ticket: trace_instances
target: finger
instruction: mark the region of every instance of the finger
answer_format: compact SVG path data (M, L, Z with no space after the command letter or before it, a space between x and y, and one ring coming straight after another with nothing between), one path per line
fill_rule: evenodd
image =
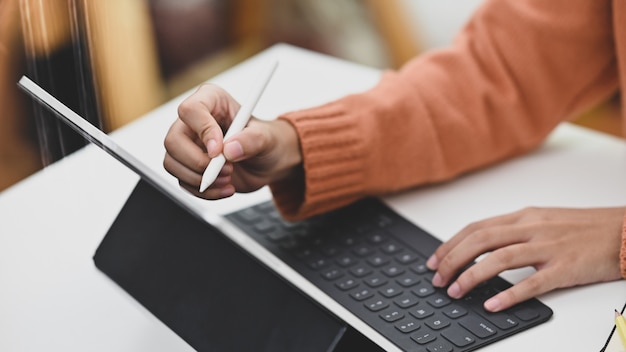
M552 283L556 282L560 272L551 268L547 268L537 272L518 283L488 299L484 304L484 308L489 311L494 312L502 311L522 302L554 289L556 286Z
M528 236L529 231L526 226L512 226L506 225L483 228L467 235L458 245L453 248L442 258L435 275L433 278L433 285L440 287L445 286L459 270L469 264L479 256L492 250L512 245L513 244L526 241Z
M188 168L173 158L168 154L166 154L163 164L167 172L179 179L180 182L193 186L199 187L202 178L202 174ZM234 170L233 165L228 163L223 166L218 175L218 178L231 177ZM220 179L216 179L214 182L215 185L220 186Z
M441 262L442 258L446 257L448 253L458 246L468 236L482 229L510 224L516 222L519 217L518 211L514 213L506 214L482 220L469 224L447 241L440 245L431 257L427 260L427 266L432 270L437 270Z
M198 171L191 169L174 158L167 152L164 158L163 165L166 171L173 176L177 178L180 182L191 185L200 185L202 174Z
M213 185L202 193L198 192L198 187L196 186L180 183L180 186L195 196L207 199L214 200L225 198L232 196L235 192L235 188L230 181L230 177L218 177Z
M181 180L179 180L180 185L195 196L207 199L219 199L231 196L235 193L236 189L233 183L233 174L234 168L232 163L226 163L221 170L214 182L203 192L199 192L198 184L194 183L187 183Z
M222 151L223 134L222 127L226 128L229 125L239 106L223 89L213 85L202 85L195 93L180 104L178 108L178 113L179 117L200 139L205 146L210 157L215 157Z
M498 249L464 271L458 277L450 286L447 291L449 296L453 298L461 298L479 284L497 275L506 270L535 265L543 262L544 259L541 255L539 250L534 245L524 243L511 245Z
M209 163L210 158L206 153L203 146L197 143L197 136L182 121L178 120L170 127L164 141L164 145L168 155L174 160L197 173L201 174Z

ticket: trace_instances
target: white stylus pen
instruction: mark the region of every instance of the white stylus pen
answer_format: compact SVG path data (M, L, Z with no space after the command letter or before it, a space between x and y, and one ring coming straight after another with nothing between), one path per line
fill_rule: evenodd
M273 61L269 69L265 72L263 74L251 89L248 98L240 108L234 118L224 137L224 142L233 135L243 130L249 121L256 105L264 91L278 65L278 61ZM203 174L199 191L203 192L214 182L225 163L225 158L222 152L216 157L211 159Z

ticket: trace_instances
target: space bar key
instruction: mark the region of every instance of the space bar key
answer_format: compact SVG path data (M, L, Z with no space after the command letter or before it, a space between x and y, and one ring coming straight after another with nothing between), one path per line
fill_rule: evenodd
M480 338L485 338L497 333L497 330L489 323L487 321L474 316L468 316L460 321L459 324L473 334Z

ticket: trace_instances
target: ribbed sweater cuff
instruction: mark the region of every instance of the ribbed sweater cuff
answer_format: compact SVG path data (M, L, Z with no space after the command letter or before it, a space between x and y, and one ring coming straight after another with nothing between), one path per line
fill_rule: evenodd
M270 185L276 203L286 218L299 218L311 216L349 203L355 200L362 191L365 176L366 150L361 139L356 117L340 102L333 102L319 107L290 113L279 117L288 121L294 126L299 136L303 157L303 167L304 177L280 182Z

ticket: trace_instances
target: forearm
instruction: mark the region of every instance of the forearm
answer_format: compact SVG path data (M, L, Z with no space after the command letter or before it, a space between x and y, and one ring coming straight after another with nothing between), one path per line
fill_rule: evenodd
M557 124L610 95L617 89L617 77L612 42L608 1L563 0L539 1L504 0L488 2L476 15L451 48L431 53L410 62L400 72L387 72L375 88L365 93L346 97L318 108L287 114L281 118L289 120L297 130L303 155L304 179L292 184L299 187L274 184L272 188L279 204L291 204L283 209L288 216L303 217L343 205L365 195L377 195L396 191L427 183L443 181L464 173L525 152L537 146Z

